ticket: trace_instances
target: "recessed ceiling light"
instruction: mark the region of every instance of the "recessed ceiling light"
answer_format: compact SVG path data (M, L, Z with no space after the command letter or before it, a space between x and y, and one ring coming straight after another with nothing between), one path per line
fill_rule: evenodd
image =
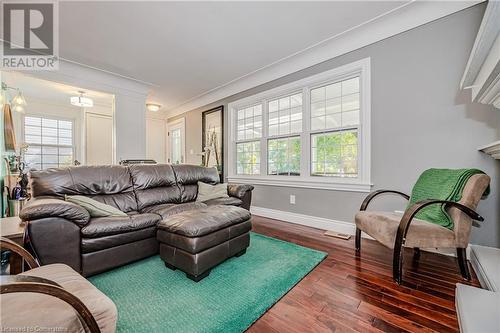
M151 103L147 103L146 106L148 110L152 112L156 112L160 110L161 106L162 105Z

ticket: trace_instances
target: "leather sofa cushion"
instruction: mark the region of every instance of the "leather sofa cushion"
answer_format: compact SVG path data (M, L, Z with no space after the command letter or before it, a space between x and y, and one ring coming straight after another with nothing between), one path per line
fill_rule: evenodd
M171 165L162 164L164 165L131 165L129 168L132 177L138 205L138 209L141 210L146 207L154 205L180 202L180 191L177 185L175 175Z
M23 221L27 221L51 217L60 217L71 221L80 226L84 226L89 222L90 216L88 211L79 205L56 198L36 198L29 201L20 213L20 217Z
M52 296L42 294L26 293L3 294L1 299L2 317L2 329L12 328L13 333L16 328L59 328L61 332L89 332L82 325L73 308L68 304ZM83 302L95 318L102 333L114 333L116 329L117 317L117 309L114 302L79 274L68 266L63 264L52 264L39 267L20 274L27 276L33 276L52 280L77 297Z
M184 236L161 230L158 231L157 236L158 241L173 246L173 247L182 249L190 253L195 254L220 244L250 231L252 227L250 220L248 220L238 224L230 226L207 235L199 237L188 237Z
M114 247L119 245L131 243L140 240L156 237L156 226L124 233L115 234L97 238L81 238L81 249L82 253L89 253L106 249Z
M253 190L254 186L253 185L245 184L228 184L228 194L233 197L235 197L241 199L244 197L246 193Z
M30 172L30 183L33 197L44 196L83 195L113 194L133 191L131 176L126 166L80 166L78 167L70 167L54 169L50 169Z
M204 203L210 206L217 205L224 205L241 206L242 202L243 201L235 197L224 197L222 198L217 198L204 201Z
M133 189L132 180L128 168L123 166L79 166L54 169L50 169L30 172L30 184L33 197L46 196L53 196L64 197L64 195L83 195L115 207L122 211L127 212L137 209L137 203Z
M90 196L90 198L108 205L113 206L126 213L137 210L137 204L136 197L134 192L125 192L121 193L107 195L98 195Z
M209 168L193 165L172 165L177 180L177 184L179 188L181 197L179 202L188 202L196 200L197 195L198 191L198 181L209 184L215 184L219 183L219 176L218 172L216 168Z
M368 211L360 211L355 216L355 222L357 227L384 245L389 248L394 248L396 234L403 214L386 212ZM453 231L446 228L423 220L413 219L409 227L405 243L406 247L432 248L436 247L451 248L456 247L455 240L455 236Z
M168 217L185 211L203 208L207 207L207 205L203 203L197 202L187 202L189 203L175 204L167 204L152 206L146 208L141 212L148 213L152 213L160 215L162 219L168 218Z
M81 229L82 237L85 238L94 238L123 233L139 230L155 226L160 221L161 217L156 214L146 214L130 214L125 217L104 217L92 218L88 224Z
M209 234L219 230L251 219L250 211L234 206L224 206L218 205L194 210L190 210L174 215L162 220L158 225L158 229L184 236L191 237L197 237Z

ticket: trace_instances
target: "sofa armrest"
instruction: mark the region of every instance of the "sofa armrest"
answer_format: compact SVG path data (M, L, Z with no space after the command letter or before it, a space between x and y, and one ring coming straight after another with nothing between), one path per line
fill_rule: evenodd
M70 202L55 198L42 198L38 199L34 199L30 200L20 213L20 218L24 221L29 221L51 217L57 217L69 220L81 227L85 226L89 222L90 218L89 212L85 208Z
M246 184L228 184L228 192L229 196L235 197L241 199L245 196L246 193L250 191L251 192L254 188L254 186Z
M254 186L247 184L228 184L228 195L232 197L236 197L242 201L241 207L250 210L252 195L252 191L254 188Z

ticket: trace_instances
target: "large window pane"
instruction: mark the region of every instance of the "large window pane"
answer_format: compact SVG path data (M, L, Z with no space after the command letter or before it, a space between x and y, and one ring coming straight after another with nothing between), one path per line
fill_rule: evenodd
M302 132L302 93L298 93L293 95L292 95L269 101L268 104L269 115L268 132L269 136L286 135Z
M311 90L311 130L325 130L359 125L360 122L359 117L360 102L359 83L359 77L349 79L325 86L316 88Z
M292 137L268 140L268 175L300 175L300 162L301 148L300 137Z
M237 174L246 175L255 175L260 174L260 141L251 141L253 142L236 143L236 153L237 163L236 167L237 171Z
M259 104L254 106L245 108L238 110L237 115L237 132L236 134L237 140L246 140L260 138L262 135L262 105Z
M357 130L344 131L314 134L311 135L311 175L316 176L356 177L358 174L358 168L357 164L358 158L358 135Z
M24 142L29 145L26 154L26 162L28 168L45 169L51 167L58 167L71 165L73 161L73 125L71 121L28 116L24 118Z

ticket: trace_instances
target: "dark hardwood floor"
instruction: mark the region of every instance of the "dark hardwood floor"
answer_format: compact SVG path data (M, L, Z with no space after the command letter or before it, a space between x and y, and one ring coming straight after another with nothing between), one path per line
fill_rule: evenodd
M347 241L325 236L321 230L275 220L253 216L253 231L262 234L326 252L328 257L248 329L248 332L416 332L457 332L458 328L454 300L454 291L456 282L467 283L461 277L456 258L422 251L419 263L413 262L412 250L405 251L404 282L400 287L392 279L392 251L372 240L363 239L361 245L361 255L356 255L354 248L354 237ZM472 285L479 286L477 277L473 274Z

